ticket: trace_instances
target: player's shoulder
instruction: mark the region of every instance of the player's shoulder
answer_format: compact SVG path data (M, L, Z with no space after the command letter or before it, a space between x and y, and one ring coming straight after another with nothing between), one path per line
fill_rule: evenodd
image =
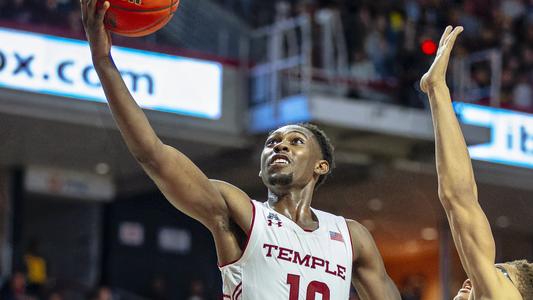
M345 219L348 228L351 236L352 238L356 237L358 241L359 240L363 240L367 239L372 238L370 233L368 229L362 224L352 219Z
M362 224L354 220L346 219L347 224L352 242L353 249L354 261L373 261L375 262L381 258L373 237L369 230Z

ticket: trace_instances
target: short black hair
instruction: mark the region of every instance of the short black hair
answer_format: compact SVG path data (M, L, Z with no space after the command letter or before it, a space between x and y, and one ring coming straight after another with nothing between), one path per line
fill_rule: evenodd
M324 183L327 178L335 167L334 156L334 148L330 140L327 136L324 131L314 124L305 122L307 123L298 123L294 125L302 127L313 133L321 149L323 159L327 161L329 165L329 172L319 177L315 186L315 190Z
M517 282L513 282L515 286L518 290L524 299L532 299L533 295L533 265L526 260L514 260L516 261L507 262L503 264L513 265L517 269L517 273L515 275Z

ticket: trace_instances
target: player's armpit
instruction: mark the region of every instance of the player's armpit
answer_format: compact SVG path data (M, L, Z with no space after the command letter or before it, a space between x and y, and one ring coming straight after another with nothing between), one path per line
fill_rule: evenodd
M247 241L250 237L253 219L253 205L248 195L236 187L226 182L215 180L210 180L213 186L218 190L225 202L227 209L227 213L226 217L218 217L218 224L210 229L214 239L216 246L219 267L237 261L242 255Z
M347 220L348 227L352 238L354 253L354 259L352 271L352 282L356 288L361 299L380 299L387 300L392 299L399 300L400 296L399 291L386 272L381 255L371 235L366 228L357 222L352 220Z
M253 219L253 205L250 198L246 193L235 186L224 181L216 180L211 179L210 181L216 188L221 194L225 202L228 209L228 213L231 220L237 224L244 232L248 234L251 228Z

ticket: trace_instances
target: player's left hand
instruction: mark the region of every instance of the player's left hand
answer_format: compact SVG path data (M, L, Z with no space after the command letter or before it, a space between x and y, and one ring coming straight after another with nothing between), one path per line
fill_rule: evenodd
M102 58L109 58L112 43L110 32L104 27L104 18L107 10L109 9L110 5L109 1L89 0L80 0L83 24L90 47L92 56L94 62Z
M446 71L448 66L450 55L456 39L459 34L463 31L463 26L458 26L454 28L451 26L447 26L442 36L441 37L435 59L430 68L423 76L420 82L420 87L423 92L427 93L430 87L440 84L445 84Z

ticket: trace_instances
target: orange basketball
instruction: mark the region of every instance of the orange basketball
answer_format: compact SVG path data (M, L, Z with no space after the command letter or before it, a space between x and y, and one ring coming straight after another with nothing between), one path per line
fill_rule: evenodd
M107 29L113 32L124 36L135 37L144 36L153 33L161 28L168 23L177 9L180 1L178 0L106 0L111 4L105 16L104 23ZM98 0L100 5L104 4L104 0Z

